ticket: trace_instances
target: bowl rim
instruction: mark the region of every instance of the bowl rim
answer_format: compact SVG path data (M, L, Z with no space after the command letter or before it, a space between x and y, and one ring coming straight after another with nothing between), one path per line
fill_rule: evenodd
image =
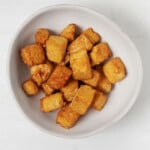
M11 95L15 101L17 107L20 112L24 115L26 119L39 129L45 133L49 135L53 135L57 137L65 138L70 139L68 138L75 139L83 138L87 137L92 136L113 125L118 121L122 119L129 111L137 99L139 95L142 85L143 77L143 73L142 60L141 58L138 50L130 38L122 31L120 27L108 18L95 10L84 6L79 5L65 4L55 4L57 5L52 5L41 8L36 10L29 16L22 21L11 40L11 41L9 44L8 52L7 52L6 69L7 78L8 88L9 92L10 90ZM138 62L138 71L139 79L136 81L138 82L137 85L135 92L132 97L132 99L125 109L124 108L122 112L109 122L103 127L96 129L90 132L79 135L70 135L60 134L44 128L32 120L24 111L20 105L17 100L18 99L13 90L13 86L11 83L11 77L10 68L11 60L12 50L11 50L14 44L16 39L20 33L23 27L29 23L32 19L40 14L48 11L51 9L55 9L58 8L69 8L78 9L89 12L89 13L100 16L102 18L108 23L116 30L121 33L124 38L128 41L135 51L136 57L139 61Z

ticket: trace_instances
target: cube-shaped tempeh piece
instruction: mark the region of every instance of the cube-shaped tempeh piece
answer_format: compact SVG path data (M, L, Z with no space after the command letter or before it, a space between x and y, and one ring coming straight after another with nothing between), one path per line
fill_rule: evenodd
M67 105L61 109L58 113L56 119L56 123L60 124L61 126L65 128L69 128L73 127L79 118L80 116L78 113L73 110Z
M84 115L87 111L88 109L91 105L95 95L95 90L89 86L87 85L82 85L78 90L76 95L72 101L70 105L71 108L75 111L81 115Z
M68 47L67 50L68 50L71 52L81 51L79 50L84 49L88 51L91 50L93 45L92 44L88 38L87 39L86 35L82 34L76 38Z
M61 87L61 92L62 92L65 99L65 100L71 102L69 101L73 101L72 100L76 94L78 89L78 81L73 79L71 79L62 89Z
M97 65L101 63L107 59L112 56L112 53L107 43L103 42L101 43L100 43L94 46L91 52L90 53L90 57L92 62L92 66Z
M105 64L104 63L103 70L104 74L108 79L111 83L115 83L125 78L126 74L126 70L125 66L123 62L119 57L114 57L116 58L113 58L110 60Z
M86 50L79 50L81 51L75 52L70 54L70 64L73 71L73 75L74 79L79 80L83 80L90 79L92 76L92 72L90 63L88 55Z
M43 82L41 86L43 90L46 95L51 95L54 91L55 90L51 88L47 83L48 82L44 82L44 84Z
M56 63L61 63L61 62L63 59L66 51L68 40L66 38L59 36L51 35L53 36L50 36L48 40L46 42L46 53L48 60L49 60Z
M63 87L69 79L72 73L72 71L67 67L63 65L57 65L51 74L48 80L47 79L47 84L52 88L57 90Z
M60 108L63 106L63 98L62 93L58 92L58 93L53 94L45 97L41 99L40 103L41 107L41 110L44 112L50 112Z
M98 84L97 89L105 93L109 93L112 89L112 84L106 77L102 75L100 79Z
M97 71L93 69L92 70L92 77L91 78L86 80L82 80L83 82L93 87L96 87L97 86L100 79L100 73Z
M53 66L51 63L47 63L45 64L35 65L30 68L30 71L32 79L37 83L37 85L41 86L42 83L48 79L51 72L52 72Z
M100 79L98 83L97 89L105 93L109 93L112 89L112 83L107 79L103 73L102 67L100 66L96 66L96 70L100 73Z
M70 24L64 28L61 32L60 35L68 39L69 42L73 41L75 36L76 26L75 24Z
M39 44L45 45L46 41L47 40L48 40L50 34L49 33L48 29L43 28L39 28L39 30L38 28L35 35L35 39L36 43L41 43Z
M26 81L23 83L23 89L28 96L31 96L37 94L39 91L39 89L37 85L36 86L36 82L35 84L31 79Z
M101 110L103 108L107 101L107 97L108 96L104 95L104 93L96 91L96 92L92 105L93 108L97 110Z
M98 42L99 42L101 38L99 34L94 31L93 28L89 28L87 29L82 33L86 35L89 40L90 40L93 45Z
M37 65L43 63L45 60L45 54L43 49L41 45L39 44L30 44L32 45L28 45L21 49L21 56L24 63L29 66Z

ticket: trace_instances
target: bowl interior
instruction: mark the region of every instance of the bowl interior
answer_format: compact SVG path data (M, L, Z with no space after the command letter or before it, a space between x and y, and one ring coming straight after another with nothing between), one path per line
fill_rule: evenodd
M35 124L51 133L62 136L69 137L81 137L95 133L103 129L122 117L129 109L134 102L138 94L141 84L142 73L141 62L140 58L135 48L132 43L116 26L103 16L96 13L88 9L80 7L74 6L55 6L40 10L32 16L27 20L26 20L16 36L12 44L10 51L9 74L12 89L15 96L17 102L21 108L28 118L34 122ZM91 109L86 116L82 117L76 125L72 128L68 130L64 129L58 125L56 125L55 120L57 111L52 113L41 113L40 108L39 102L43 95L41 92L38 96L31 97L27 97L22 88L22 83L29 78L29 68L23 64L20 58L20 48L26 45L34 42L34 34L37 28L42 27L48 28L55 34L59 34L62 28L70 23L74 23L79 26L80 30L85 29L88 27L91 27L101 35L103 41L108 42L112 50L114 56L118 56L122 59L126 66L127 70L127 76L124 80L120 82L115 85L113 90L110 95L108 101L106 105L102 111L95 111Z

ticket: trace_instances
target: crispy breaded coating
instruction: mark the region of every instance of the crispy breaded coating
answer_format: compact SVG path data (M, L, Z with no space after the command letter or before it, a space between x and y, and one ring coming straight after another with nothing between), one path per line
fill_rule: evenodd
M48 40L50 34L48 30L48 29L43 28L39 28L39 30L38 28L35 35L35 39L36 43L41 43L39 44L45 45L46 44L46 40Z
M51 72L52 72L53 67L52 63L48 62L50 63L37 65L31 67L30 69L30 73L32 78L37 84L39 86L41 86L42 83L46 81L49 77Z
M50 112L60 108L63 106L63 100L62 93L58 92L57 93L47 96L41 99L40 103L41 107L41 110L44 112Z
M60 35L68 39L69 42L73 41L75 36L76 26L75 24L70 24L64 28L61 32Z
M46 42L46 53L48 60L49 60L56 63L61 63L65 55L66 50L68 41L66 38L59 36L52 35Z
M126 74L126 70L125 66L123 62L119 57L114 57L116 58L113 58L110 60L105 64L104 63L103 70L104 74L108 79L111 83L115 83L125 78Z
M109 93L112 89L112 85L110 81L104 76L101 76L100 80L98 84L97 89L105 93Z
M96 109L97 110L101 110L103 108L107 101L107 97L108 96L104 95L104 93L96 91L96 93L92 104L92 108Z
M69 104L68 103L67 101L63 101L63 107Z
M70 60L70 54L68 53L67 52L61 64L65 65L69 64Z
M95 45L90 53L91 63L92 61L92 66L97 65L101 63L107 59L112 56L112 53L107 43L103 42L100 43L96 45Z
M61 87L61 92L62 92L65 99L65 100L71 102L69 101L73 101L72 100L76 94L78 89L78 81L73 79L71 79L62 89Z
M81 115L87 114L86 113L88 109L91 105L95 95L95 90L89 86L87 85L82 85L78 90L76 95L72 101L70 105L71 108L75 111Z
M67 67L63 65L57 65L52 73L49 78L47 82L47 83L51 88L56 89L56 90L61 88L66 84L70 77L72 73L72 71Z
M24 82L23 85L23 89L28 96L36 95L39 91L39 89L37 85L31 80L28 80Z
M93 45L92 44L88 38L83 34L82 34L76 38L67 48L67 50L71 51L69 52L73 52L80 51L82 49L84 49L88 51L91 50Z
M97 71L93 69L92 70L92 77L91 78L86 80L82 80L83 82L93 87L96 87L97 86L100 79L100 73Z
M96 66L96 70L99 72L101 77L100 78L100 79L98 83L97 89L105 93L109 93L112 89L112 83L107 79L103 73L102 67L100 66Z
M89 40L90 40L93 45L98 42L99 42L101 38L99 34L92 29L94 28L87 28L84 32L83 30L83 34L85 34Z
M69 128L73 127L79 118L80 116L78 113L73 110L67 105L68 106L63 107L58 113L56 119L56 123L61 125L61 126L65 128Z
M77 52L75 52L70 54L70 63L73 73L73 78L77 80L83 80L90 79L92 76L92 71L88 55L86 50L81 50Z
M91 27L87 28L81 32L79 28L74 24L69 24L64 27L58 35L53 35L45 28L38 28L35 34L35 44L28 45L24 47L20 50L20 54L23 62L29 67L31 76L29 80L25 81L22 85L24 92L29 96L35 95L42 89L44 96L40 100L40 106L41 112L51 112L57 109L56 123L65 128L68 129L74 126L80 117L85 116L88 110L92 108L99 111L103 109L102 114L105 110L103 108L107 102L107 99L109 94L113 88L114 84L115 83L125 78L126 74L127 74L125 66L121 59L118 57L112 58L112 52L107 42L101 42L101 36ZM53 116L54 114L50 114Z
M45 60L45 56L44 51L41 45L39 44L34 44L26 46L25 47L21 49L21 57L24 63L29 66L37 65L43 63Z
M41 86L43 90L46 95L50 95L54 92L54 88L53 90L46 82L44 84L43 82Z
M68 54L67 53L64 59L64 63L65 65L69 63L70 61L70 55Z

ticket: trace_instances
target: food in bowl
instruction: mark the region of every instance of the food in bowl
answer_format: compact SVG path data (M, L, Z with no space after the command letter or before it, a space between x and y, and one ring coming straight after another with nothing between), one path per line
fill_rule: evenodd
M123 62L120 57L112 57L112 51L109 46L108 42L103 42L100 35L96 32L91 27L80 33L80 35L76 36L76 24L68 24L60 33L60 35L52 35L48 29L43 28L39 28L35 34L35 43L26 46L21 49L21 56L22 60L26 65L30 67L31 78L23 83L23 89L27 95L32 96L37 94L41 88L45 94L45 97L41 98L40 105L42 112L46 113L54 111L60 109L56 117L56 123L60 124L63 128L70 128L74 126L79 118L86 114L89 109L92 108L100 111L104 107L107 102L108 96L112 90L112 86L126 77L126 68Z

